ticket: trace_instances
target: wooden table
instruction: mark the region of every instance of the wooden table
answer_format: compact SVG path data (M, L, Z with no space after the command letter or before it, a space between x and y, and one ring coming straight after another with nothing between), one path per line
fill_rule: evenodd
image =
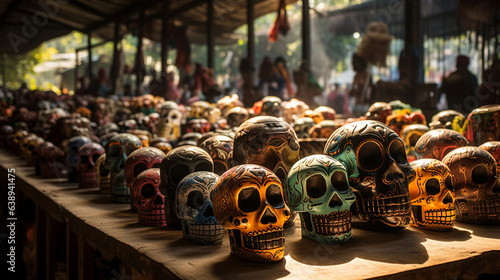
M335 246L323 245L301 238L299 220L296 226L285 231L285 260L272 264L253 263L230 255L227 235L221 245L211 246L196 245L182 239L182 232L166 228L145 227L137 223L137 215L129 210L129 205L111 203L109 197L99 193L97 189L79 189L76 184L68 183L63 179L42 179L34 174L34 168L26 166L23 160L17 156L9 154L4 150L0 150L0 175L3 187L7 177L7 169L15 168L17 194L22 193L37 204L38 279L50 279L53 274L53 249L59 240L52 239L55 223L66 223L67 267L68 279L90 279L93 263L90 258L92 250L98 250L108 257L116 257L131 267L133 279L299 279L477 279L479 274L487 273L500 274L500 226L481 226L458 223L452 232L438 232L426 231L410 227L401 231L384 233L353 229L352 238L347 244Z

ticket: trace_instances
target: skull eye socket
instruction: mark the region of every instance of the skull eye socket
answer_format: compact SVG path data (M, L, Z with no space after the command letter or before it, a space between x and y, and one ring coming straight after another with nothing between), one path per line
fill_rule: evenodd
M452 180L452 176L448 176L445 181L445 186L452 191L454 191Z
M430 178L432 179L427 180L425 184L425 189L427 193L431 195L435 195L439 193L440 191L440 185L439 180L435 178Z
M118 157L121 153L122 152L121 149L120 145L110 145L109 150L109 157L112 158Z
M140 163L136 164L133 168L133 172L134 178L138 177L139 174L147 169L147 167L145 163Z
M252 187L251 187L243 189L239 192L238 197L238 206L241 211L249 213L249 212L253 212L259 209L260 205L260 196L259 192L256 188Z
M95 163L100 156L99 154L94 154L92 157L92 161Z
M341 192L345 192L349 190L349 186L347 181L345 173L341 171L335 171L333 175L331 177L331 181L333 186L336 190Z
M141 196L144 198L150 198L154 195L155 191L155 189L153 185L151 184L146 184L142 186L141 191Z
M382 150L380 145L376 142L372 141L369 141L362 143L358 150L357 154L357 158L358 166L365 171L369 172L374 171L378 169L382 166L383 162L383 156L384 154Z
M209 162L203 162L198 164L197 164L195 168L195 171L211 171L209 172L213 171L212 166Z
M275 184L272 184L267 188L266 193L266 199L270 206L277 209L285 207L284 206L284 201L281 192L281 187Z
M389 149L389 153L390 157L394 159L397 164L407 164L408 162L407 158L406 157L406 153L404 148L404 144L399 140L394 140L390 145Z
M195 190L190 192L187 199L187 205L192 208L199 209L201 209L204 204L203 194L199 191Z
M170 173L172 180L172 185L173 185L177 186L182 179L189 174L189 168L186 166L182 164L178 164L173 167L172 168Z
M418 141L421 135L415 134L414 134L409 137L409 145L412 147L416 146L416 144Z
M326 192L327 186L326 187L326 182L323 176L317 174L310 177L306 180L306 191L309 197L314 198L319 198L323 196Z
M472 171L472 181L477 184L483 184L487 182L488 180L488 171L485 165L478 165L480 166L476 166Z
M88 156L84 155L83 155L81 156L80 157L80 162L81 164L85 164L89 162L89 160Z
M160 168L161 167L161 163L158 162L158 163L153 164L153 168Z

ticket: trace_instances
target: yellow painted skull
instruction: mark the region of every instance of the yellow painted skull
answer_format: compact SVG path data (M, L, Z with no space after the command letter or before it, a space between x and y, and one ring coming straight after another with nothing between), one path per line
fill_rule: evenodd
M284 236L283 225L290 215L289 209L284 202L282 185L278 177L269 170L261 166L249 164L245 164L231 168L220 177L211 195L211 199L214 207L214 215L221 225L229 230L230 245L232 254L245 259L260 262L275 262L281 260L284 256Z
M438 231L447 231L453 229L455 222L455 207L454 209L455 196L453 185L454 178L449 169L445 164L438 160L434 159L422 159L411 162L411 166L415 170L416 176L409 182L409 190L412 208L410 225L420 228Z

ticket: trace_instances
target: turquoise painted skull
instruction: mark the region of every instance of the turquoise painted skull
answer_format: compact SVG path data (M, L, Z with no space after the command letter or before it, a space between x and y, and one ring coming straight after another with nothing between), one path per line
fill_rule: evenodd
M355 196L349 187L348 180L347 171L343 164L330 156L322 155L311 155L300 160L293 165L287 177L285 185L285 198L290 208L300 214L301 222L302 236L315 241L326 244L345 243L350 240L351 234L351 215L350 208L355 200Z

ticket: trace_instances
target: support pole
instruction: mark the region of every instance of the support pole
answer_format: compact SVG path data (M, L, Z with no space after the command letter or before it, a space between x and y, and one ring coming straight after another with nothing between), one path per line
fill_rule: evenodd
M138 29L138 40L136 56L135 60L136 78L136 94L138 95L142 95L141 86L142 83L144 78L143 73L143 66L144 66L142 62L143 58L143 54L142 52L143 46L144 26L145 10L141 8L140 19Z
M420 56L419 60L415 59L411 59L410 74L411 81L412 83L412 87L416 86L416 83L423 82L424 80L424 71L423 64L424 58L423 39L423 35L421 31L420 22L420 0L405 0L405 50L409 51L413 56L416 50Z
M93 83L92 58L92 49L91 38L91 34L90 32L87 34L88 38L88 69L89 85ZM94 94L96 93L92 93L90 94Z
M311 61L311 40L310 27L309 0L302 0L302 58L303 62L306 62L307 68L309 68Z
M6 76L5 78L6 72L6 63L7 57L6 59L6 54L2 54L2 84L3 87L6 88Z
M254 65L255 53L255 42L254 21L254 0L247 0L247 18L248 34L247 55L248 59L252 66Z
M120 25L118 21L115 21L114 26L114 40L113 53L113 57L111 71L111 85L112 91L111 89L111 94L114 95L116 94L117 86L118 73L119 61L119 54L118 45L120 41L120 37L119 30Z
M166 75L167 64L168 52L168 39L167 35L168 29L168 14L170 7L170 1L168 0L163 0L162 5L162 23L161 44L162 42L161 49L161 73L162 78L167 76Z
M214 5L213 0L208 0L207 3L207 50L208 54L207 55L208 59L207 64L208 68L213 69L214 69L214 15Z
M79 75L78 71L79 57L78 52L79 52L76 48L75 53L75 60L74 77L75 80L74 85L75 85L74 88L75 94L78 88L78 73ZM83 87L83 83L81 86L83 91L86 90Z

